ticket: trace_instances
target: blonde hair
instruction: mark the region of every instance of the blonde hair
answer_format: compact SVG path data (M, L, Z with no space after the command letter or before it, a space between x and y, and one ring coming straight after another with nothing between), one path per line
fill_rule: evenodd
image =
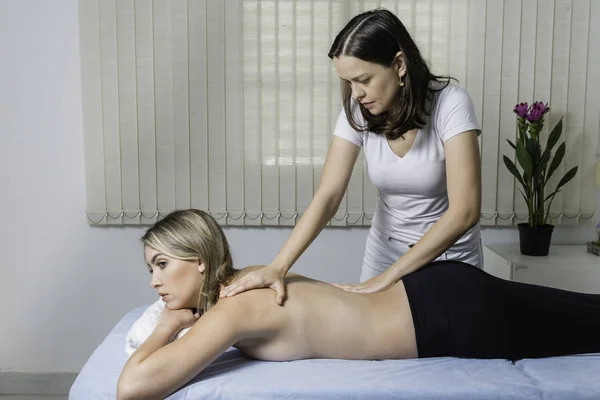
M228 242L220 226L209 214L201 210L190 209L174 211L151 227L147 231L141 239L144 244L172 258L190 261L197 259L201 260L205 266L203 283L199 289L198 304L197 309L201 315L215 305L218 300L221 285L225 285L232 278L236 271L233 267L233 263Z

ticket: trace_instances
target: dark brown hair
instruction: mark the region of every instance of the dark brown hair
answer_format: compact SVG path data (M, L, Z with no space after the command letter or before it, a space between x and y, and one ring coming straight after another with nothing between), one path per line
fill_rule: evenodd
M404 78L404 86L398 90L391 108L380 115L372 115L360 103L359 106L363 117L367 124L360 127L354 119L351 110L352 98L352 90L349 82L342 82L342 100L349 124L357 131L371 131L378 134L384 134L390 141L402 136L408 131L426 126L426 116L430 115L434 105L435 93L446 87L453 78L445 76L437 76L431 73L416 44L400 20L390 11L383 9L377 9L362 13L352 18L336 37L328 54L329 58L344 56L352 56L365 61L379 64L387 68L393 64L396 54L401 50L406 66L407 72ZM440 85L431 85L432 81L440 82Z

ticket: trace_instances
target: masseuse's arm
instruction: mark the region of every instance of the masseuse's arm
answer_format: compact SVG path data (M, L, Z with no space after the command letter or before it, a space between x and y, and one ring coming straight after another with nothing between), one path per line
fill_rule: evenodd
M253 336L251 311L237 305L217 304L200 318L195 323L186 335L171 343L170 342L181 329L190 325L176 321L187 318L180 313L192 314L190 310L164 310L168 312L181 314L167 318L162 315L156 329L129 359L125 365L118 382L117 393L117 400L132 399L162 399L188 382L242 337Z
M335 214L345 193L354 166L360 151L360 147L340 137L334 136L329 149L320 182L313 199L277 256L271 263L262 269L249 273L232 285L222 289L221 297L232 296L250 289L265 287L270 287L277 291L277 303L281 305L285 297L285 288L283 280L286 273L322 230L327 223Z
M446 212L442 216L416 244L385 271L380 275L358 285L335 285L349 291L362 292L375 292L386 288L392 285L404 276L421 268L435 259L446 251L472 227L479 221L481 201L481 163L476 131L466 131L447 140L444 145L446 161L447 187L449 206Z

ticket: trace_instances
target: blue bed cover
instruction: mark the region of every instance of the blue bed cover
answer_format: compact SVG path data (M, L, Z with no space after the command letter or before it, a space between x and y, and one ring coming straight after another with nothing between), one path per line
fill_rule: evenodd
M267 362L247 359L237 349L231 348L188 384L167 398L170 399L397 399L425 400L452 399L462 400L477 399L566 399L571 400L600 399L600 354L522 360L516 363L505 360L483 360L448 358L372 361L317 359L282 362ZM132 325L148 306L141 306L127 313L116 325L87 361L70 390L69 400L115 400L118 377L127 358L124 348L126 335Z

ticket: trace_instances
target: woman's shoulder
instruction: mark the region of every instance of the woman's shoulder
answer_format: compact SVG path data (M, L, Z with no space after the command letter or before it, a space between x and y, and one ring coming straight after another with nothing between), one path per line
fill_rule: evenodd
M276 292L270 288L257 288L239 293L234 296L219 299L213 308L208 311L214 310L227 313L233 315L241 315L248 316L257 313L268 313L281 307L276 303ZM265 266L257 265L244 268L238 271L233 281L234 282L250 272Z
M443 82L436 82L432 83L432 87L435 91L436 97L436 109L440 109L445 107L451 105L458 103L463 103L466 101L471 102L470 97L465 89L454 83L450 82L447 83Z
M472 130L476 131L478 135L481 133L481 127L478 121L472 100L465 89L456 84L449 82L446 86L439 86L439 89L436 93L436 103L432 110L431 119L431 124L432 128L443 143L460 133ZM444 83L438 83L440 85Z
M233 281L238 280L249 273L250 272L260 269L266 266L267 265L262 264L260 265L254 265L250 266L240 269L236 270L236 272Z
M240 335L245 337L249 335L255 337L260 337L265 335L269 332L277 331L281 326L281 314L284 307L280 307L276 301L276 292L269 288L263 288L245 291L234 296L219 299L216 304L203 315L200 319L207 317L213 318L219 314L219 320L227 324Z
M231 297L221 298L209 312L213 309L219 311L234 315L243 315L246 317L253 315L261 318L267 315L275 316L287 312L287 308L279 306L276 301L276 292L270 288L258 288L243 292ZM289 273L285 277L285 283L287 287L288 297L287 301L290 301L290 290L297 293L296 287L300 287L304 288L318 286L324 283L301 275ZM236 280L243 274L262 267L263 266L250 266L239 271Z
M443 83L439 83L439 89L435 93L436 103L432 111L432 121L434 125L438 125L447 128L449 123L453 126L457 124L460 125L466 121L471 122L475 129L480 129L476 117L473 103L467 91L463 88L455 83L449 82L444 88Z

